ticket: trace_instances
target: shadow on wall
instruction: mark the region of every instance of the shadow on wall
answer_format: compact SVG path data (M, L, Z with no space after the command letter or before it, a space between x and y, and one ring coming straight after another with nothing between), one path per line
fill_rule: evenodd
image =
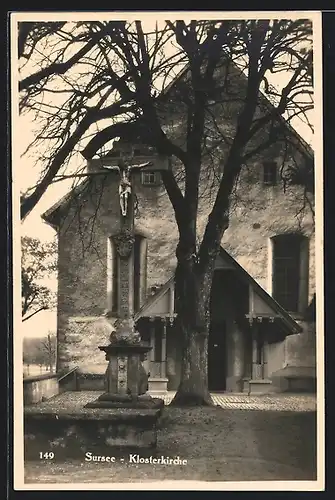
M316 367L300 366L287 366L273 373L271 378L273 391L282 392L300 393L304 392L311 393L316 393Z
M272 386L275 391L282 392L316 392L316 327L315 322L297 321L303 329L302 333L286 337L284 346L285 354L284 353L285 366L273 372L271 376ZM310 317L313 317L313 305L311 302Z

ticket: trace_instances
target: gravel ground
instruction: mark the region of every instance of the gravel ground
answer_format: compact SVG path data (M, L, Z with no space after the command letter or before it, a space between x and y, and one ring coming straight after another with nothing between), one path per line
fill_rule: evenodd
M220 407L181 409L167 406L159 423L157 452L152 457L177 457L188 462L184 465L139 463L130 463L129 454L117 458L115 463L87 462L83 459L54 463L49 460L25 462L25 483L58 483L86 483L141 482L171 480L230 481L299 480L316 480L316 415L314 411L249 411L241 409L237 411Z
M313 394L286 394L288 393L251 396L244 394L218 393L211 393L214 404L226 409L285 411L316 411L316 396ZM69 391L58 395L44 402L29 406L35 408L55 410L74 409L82 408L85 404L96 399L103 392L97 391ZM171 391L163 395L151 393L152 396L160 398L164 400L165 405L169 405L174 396L175 392Z

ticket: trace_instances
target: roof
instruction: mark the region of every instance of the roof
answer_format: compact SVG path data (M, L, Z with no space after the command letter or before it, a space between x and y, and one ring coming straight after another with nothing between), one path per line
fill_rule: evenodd
M221 256L229 262L238 274L241 280L251 285L257 293L277 315L281 318L289 333L293 334L295 333L299 333L303 330L300 326L280 304L264 290L250 274L221 246L220 251ZM174 283L175 275L173 275L159 290L156 294L149 298L147 301L136 314L134 319L136 321L143 317L150 308L166 293L170 286Z
M69 202L74 195L77 194L79 187L86 183L84 181L74 188L67 194L45 212L42 216L45 221L54 227L55 225L53 221L53 213L59 208L65 205ZM305 153L312 159L314 155L313 149L311 147L302 137L290 123L286 122L283 116L279 115L277 119L282 122L297 140L295 145L298 150L302 147ZM189 69L189 64L186 64L175 77L157 97L157 101L166 96L170 92L174 85L184 77ZM274 106L264 93L260 90L259 94L262 104L266 105L270 109L274 109ZM243 73L239 73L240 78L247 79L247 76ZM231 63L235 66L237 64Z
M65 195L61 198L47 210L41 215L42 219L53 227L57 227L57 224L55 220L55 216L58 210L63 207L72 200L74 196L79 194L84 191L88 184L89 179L87 178L80 182Z
M175 279L175 275L173 273L173 276L162 286L159 289L156 293L147 300L135 315L134 318L135 321L138 321L141 317L145 316L146 311L152 306L159 301L159 300L167 291L170 287L170 286L174 284Z
M257 294L268 304L270 308L278 314L282 319L284 323L292 333L299 333L303 330L298 324L284 308L263 288L259 284L228 252L221 247L220 250L221 255L229 261L240 275L241 279L249 283L255 289Z
M300 145L310 158L314 158L314 152L312 148L305 140L290 123L286 121L282 115L278 115L277 120L284 124L287 128L298 141L297 148L300 149ZM179 72L175 77L160 94L157 99L163 98L170 92L174 85L184 77L187 73L189 69L189 63L187 63ZM274 105L269 99L264 92L260 88L259 95L261 103L265 105L269 110L276 109ZM239 77L247 80L247 74L239 72ZM233 67L237 68L236 63L232 62Z

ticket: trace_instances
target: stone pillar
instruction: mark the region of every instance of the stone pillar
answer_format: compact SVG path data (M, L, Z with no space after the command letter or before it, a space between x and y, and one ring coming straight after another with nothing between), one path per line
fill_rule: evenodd
M252 379L262 379L262 375L261 364L258 363L258 346L257 339L253 338L252 347Z
M263 378L263 373L262 360L260 357L260 353L262 359L262 352L259 350L263 348L259 344L259 325L254 321L252 332L252 379L256 380Z
M262 351L263 358L262 359L263 366L262 373L264 379L267 379L268 377L268 342L264 340Z
M263 394L271 392L271 381L264 377L266 374L264 370L265 352L266 349L261 335L259 330L260 328L260 324L255 322L254 321L252 331L252 378L249 382L249 394ZM262 322L262 318L258 318L259 321Z
M153 363L155 359L155 327L154 318L150 317L149 319L150 337L150 345L151 349L150 354L150 359Z
M133 316L134 312L134 248L132 244L131 249L125 251L130 253L121 256L119 251L117 257L118 261L118 318L128 318ZM118 235L113 238L117 239Z
M232 361L231 364L231 372L227 378L227 390L234 392L241 392L243 388L244 364L244 347L244 336L242 332L234 321L230 337L231 337L231 343L230 341L231 349L229 355Z
M107 244L107 309L110 313L113 308L113 297L115 282L115 276L113 275L113 271L114 265L113 265L115 257L114 246L113 241L108 237Z
M174 314L174 285L173 283L170 289L169 300L169 313L172 318Z

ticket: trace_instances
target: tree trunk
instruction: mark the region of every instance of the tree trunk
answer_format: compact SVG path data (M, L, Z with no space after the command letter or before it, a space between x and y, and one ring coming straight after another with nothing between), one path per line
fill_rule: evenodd
M208 269L205 275L199 273L197 264L194 259L190 258L184 262L178 261L176 273L176 298L177 312L176 327L182 340L181 365L181 380L176 394L171 404L177 406L187 406L214 405L208 390L207 358L208 352L209 314L209 304L212 276L212 271Z

